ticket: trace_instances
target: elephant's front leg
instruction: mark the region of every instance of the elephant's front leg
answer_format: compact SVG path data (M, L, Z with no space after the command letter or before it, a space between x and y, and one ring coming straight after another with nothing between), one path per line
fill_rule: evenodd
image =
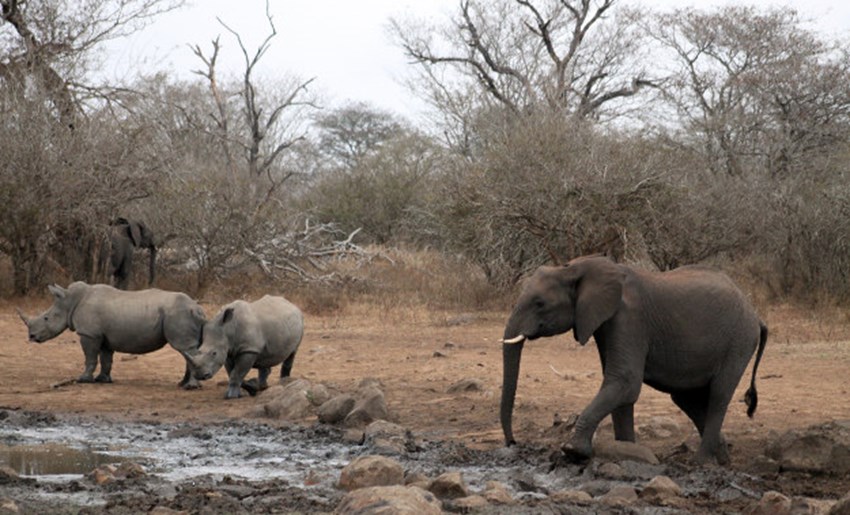
M562 447L565 457L568 461L578 463L586 461L592 456L592 438L599 424L605 416L617 412L615 419L615 431L619 432L617 439L629 439L634 440L633 415L631 407L638 398L641 387L641 381L635 378L609 377L605 378L599 391L590 404L583 410L576 424L574 433L569 442Z
M232 361L231 365L228 369L229 376L228 387L225 397L227 399L239 398L241 394L240 390L243 384L244 379L255 363L256 358L256 354L252 353L244 353L236 356Z
M85 366L83 374L78 377L77 382L80 383L92 383L95 381L94 376L94 372L97 366L101 348L101 339L80 335L80 342L85 358Z
M611 414L615 438L618 441L635 442L634 417L634 404L627 404L614 409Z
M100 372L97 377L95 377L94 381L100 383L112 383L111 371L113 360L114 352L105 345L102 345L99 355L100 359Z

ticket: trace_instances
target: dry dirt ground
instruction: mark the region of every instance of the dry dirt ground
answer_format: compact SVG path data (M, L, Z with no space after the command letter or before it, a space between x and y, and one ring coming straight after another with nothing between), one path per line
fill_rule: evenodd
M472 448L493 449L503 445L497 411L501 380L501 350L497 340L507 313L493 312L458 313L402 308L377 309L373 306L353 304L334 315L307 316L306 334L294 364L293 375L350 391L364 378L377 378L382 382L390 412L397 422L423 438L460 441ZM222 370L198 391L182 391L175 387L183 372L182 358L171 348L140 356L116 355L112 375L115 383L53 385L79 376L84 359L75 333L67 332L43 345L28 343L26 332L11 303L0 304L0 407L61 413L106 415L117 419L205 422L247 416L258 399L249 397L225 402ZM758 374L759 407L754 420L746 418L744 403L733 402L723 427L732 447L732 468L746 473L770 436L825 421L850 419L850 320L843 310L834 308L811 311L785 306L772 306L763 315L772 330ZM514 422L517 441L539 442L557 414L563 417L580 410L595 394L602 378L595 345L580 346L568 335L527 343L524 353ZM783 479L781 475L772 483L787 494L839 497L850 490L850 479L832 477ZM695 434L687 419L667 397L645 386L636 409L637 422L659 416L672 418ZM466 378L479 379L485 387L480 392L448 394L449 385ZM662 457L683 442L682 435L672 439L642 440ZM24 301L23 309L31 314L47 306L47 299ZM742 399L748 379L740 384L736 399ZM219 306L205 305L208 315L215 313Z

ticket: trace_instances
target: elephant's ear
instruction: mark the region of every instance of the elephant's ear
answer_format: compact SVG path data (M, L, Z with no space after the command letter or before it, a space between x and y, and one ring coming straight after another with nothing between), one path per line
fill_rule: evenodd
M574 337L581 345L585 345L595 331L606 321L615 315L621 304L623 285L626 276L620 267L606 258L594 258L574 265L579 275L576 297L576 308L574 330Z
M139 222L133 221L128 222L128 227L131 241L133 242L134 247L139 247L142 242L142 228Z

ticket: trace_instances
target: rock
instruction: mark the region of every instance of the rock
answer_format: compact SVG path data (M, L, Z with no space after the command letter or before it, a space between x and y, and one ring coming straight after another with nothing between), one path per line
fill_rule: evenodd
M368 425L364 432L364 442L372 446L375 452L381 453L398 454L404 454L409 447L415 447L412 436L409 431L399 425L383 420L378 420Z
M343 421L348 414L352 411L356 402L355 398L348 394L340 394L326 401L318 407L317 415L320 422L328 424L337 424Z
M354 428L346 430L343 434L342 439L344 442L357 445L362 445L365 441L365 434L363 430Z
M464 513L469 510L480 509L489 506L489 502L481 495L474 494L469 496L456 499L452 503L454 507L460 509Z
M431 480L429 477L422 473L418 472L413 472L411 473L406 473L404 479L404 483L406 486L422 484L426 484L426 490L427 488L427 484L430 484Z
M0 513L19 513L20 509L15 501L9 498L0 498Z
M655 416L645 423L638 426L638 432L643 436L649 438L668 438L681 432L681 426L677 421L669 417Z
M850 515L850 492L836 502L831 508L828 513L828 515Z
M313 386L308 380L298 378L283 385L275 385L260 393L259 401L263 404L263 413L266 417L287 420L295 420L304 418L311 415L313 411L313 405L307 394Z
M469 492L460 472L445 472L433 480L427 489L441 499L455 499L468 496Z
M347 465L341 472L338 487L348 491L375 486L403 485L404 481L404 471L402 466L396 461L386 457L373 455L360 456Z
M140 464L132 462L122 462L117 468L114 473L115 478L130 478L130 479L143 477L147 475L144 469Z
M515 504L515 500L513 499L505 485L496 481L488 481L485 485L485 490L482 495L489 503L508 505Z
M468 379L463 379L454 383L448 388L447 392L450 393L479 392L483 390L483 382L477 379L467 378Z
M616 463L612 462L606 462L601 464L597 467L596 472L604 477L611 479L620 479L624 477L624 471L622 467Z
M354 407L344 420L344 425L348 427L358 427L366 425L376 420L385 420L389 417L386 403L383 392L375 386L368 386L359 391Z
M775 460L763 455L759 455L750 461L748 469L749 472L760 476L765 476L778 474L780 471L780 464Z
M17 481L21 478L17 472L17 471L7 466L0 466L0 484L10 483Z
M781 493L774 491L769 491L764 493L761 499L756 503L750 506L746 513L749 515L790 515L791 511L791 499Z
M580 505L590 505L593 501L593 497L587 492L579 490L562 490L554 493L549 497L553 502Z
M610 440L601 440L597 439L594 443L594 454L596 458L612 461L627 461L627 460L653 464L660 464L659 460L649 448L633 442Z
M604 504L612 506L627 506L635 503L638 499L638 495L636 491L633 487L626 485L618 485L613 487L599 499Z
M837 502L833 500L816 499L803 497L793 497L790 510L792 515L825 515L829 514L831 509ZM846 513L850 513L849 509Z
M796 471L812 473L843 475L850 473L850 421L837 421L809 427L804 429L788 431L768 446L767 455L778 462L781 471Z
M157 506L148 512L148 515L189 515L190 512L187 510L182 510L178 511L164 506Z
M598 497L608 492L612 487L612 482L601 480L592 480L586 482L579 486L578 490L588 493L592 497Z
M348 493L342 500L333 513L340 515L359 515L376 514L388 515L397 514L442 515L442 503L431 493L416 487L392 486L363 488Z
M326 386L322 384L314 384L307 391L307 397L313 405L317 407L320 406L326 402L331 398L330 392Z
M98 485L105 485L114 482L116 479L113 473L115 468L109 469L111 468L104 466L95 469L89 473L87 477L92 480Z
M682 496L683 492L680 486L667 476L656 476L644 487L640 494L641 498L656 502Z

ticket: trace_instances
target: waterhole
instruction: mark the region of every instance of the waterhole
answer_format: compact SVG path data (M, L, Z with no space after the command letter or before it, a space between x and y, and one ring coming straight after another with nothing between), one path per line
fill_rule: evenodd
M124 458L90 450L75 448L58 443L46 443L31 445L0 445L0 465L10 467L19 474L29 476L76 474L87 474L100 465L122 462Z

